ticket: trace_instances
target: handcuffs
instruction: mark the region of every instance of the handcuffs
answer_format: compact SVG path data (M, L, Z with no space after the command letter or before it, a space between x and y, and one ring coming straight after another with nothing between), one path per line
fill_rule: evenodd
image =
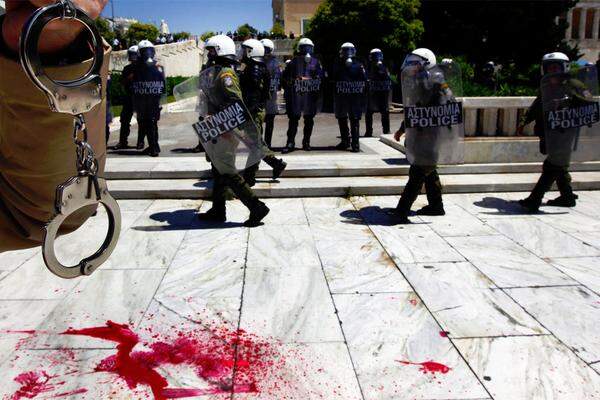
M90 275L107 260L117 245L121 227L121 214L118 204L108 191L105 179L98 176L98 163L93 150L87 140L87 130L84 115L102 102L102 79L100 73L103 63L104 54L103 41L92 19L69 0L59 0L54 4L38 9L25 24L20 39L20 63L31 80L48 98L50 107L53 112L69 114L74 116L73 140L76 146L76 162L77 174L56 188L55 214L45 228L43 247L43 258L46 265L52 273L62 278L69 279ZM67 81L53 80L45 73L38 50L38 44L43 29L49 22L56 20L72 20L80 22L91 35L94 54L92 65L83 76L75 80ZM75 266L65 266L57 258L54 246L61 224L71 215L85 206L104 205L107 212L109 221L108 234L100 248L96 253L82 260Z

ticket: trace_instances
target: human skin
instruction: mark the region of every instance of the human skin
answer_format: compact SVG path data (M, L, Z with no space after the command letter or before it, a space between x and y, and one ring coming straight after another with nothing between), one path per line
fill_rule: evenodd
M38 8L55 3L55 0L6 0L6 14L2 28L2 35L7 46L14 51L18 51L19 39L23 26L34 11ZM47 25L43 33L44 39L40 41L39 51L43 54L53 53L62 50L75 40L83 28L81 24L76 21L64 21L56 20ZM93 19L99 17L102 11L108 2L108 0L72 0L75 5L84 11Z

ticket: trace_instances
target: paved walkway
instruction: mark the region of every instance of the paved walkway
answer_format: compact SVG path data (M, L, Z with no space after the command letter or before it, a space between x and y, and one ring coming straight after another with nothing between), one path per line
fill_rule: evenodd
M264 226L250 230L240 226L247 214L237 201L228 208L230 222L221 226L205 226L193 218L197 208L207 209L210 203L190 200L120 201L124 217L122 238L111 260L91 277L70 281L55 278L47 272L37 250L0 254L0 396L4 399L38 398L112 399L179 398L186 396L207 399L370 399L473 400L600 399L600 210L600 192L581 192L578 206L573 210L545 207L539 215L522 215L512 201L524 194L490 194L446 195L447 217L413 217L414 225L390 227L383 208L395 206L397 197L267 199L272 211ZM101 239L104 220L101 212L77 233L62 238L56 247L73 261L82 247L90 251Z

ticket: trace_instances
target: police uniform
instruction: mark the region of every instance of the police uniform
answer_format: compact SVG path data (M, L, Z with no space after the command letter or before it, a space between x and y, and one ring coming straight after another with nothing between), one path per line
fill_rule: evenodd
M270 74L270 97L267 102L265 120L264 141L270 149L272 145L272 137L274 129L274 124L275 118L278 113L277 95L281 85L281 77L282 73L279 62L275 56L271 55L265 56L267 68Z
M323 78L323 71L320 61L315 57L311 57L310 61L307 63L304 56L295 56L287 65L282 76L282 82L285 89L286 107L286 111L289 121L287 133L287 147L293 149L295 145L295 139L299 124L300 117L303 116L304 120L303 141L303 146L306 150L310 150L310 140L314 126L314 117L319 111L320 93L305 94L301 97L296 94L294 89L296 80L304 80L306 79L319 80Z
M264 142L262 136L262 128L265 117L265 110L266 104L270 97L270 89L271 83L270 74L265 64L254 60L248 60L244 68L240 73L240 84L244 102L257 126L258 130L252 132L259 137L251 138L260 144L262 152L266 155L262 159L275 171L283 170L285 166L282 160L275 157L273 152ZM260 162L245 169L243 177L250 186L254 186ZM274 178L278 177L280 172L276 175L274 171Z
M128 144L128 138L130 134L130 126L133 115L133 102L132 85L135 67L135 63L130 63L124 67L121 77L121 84L125 93L122 110L120 116L120 124L121 122L119 145L122 148L126 148ZM140 133L138 130L138 145L140 142ZM143 148L143 138L141 147Z
M225 220L226 188L229 187L246 207L252 211L258 207L264 207L264 204L258 198L242 177L237 173L231 170L226 173L221 172L215 166L215 161L211 160L213 177L212 210L212 214L222 215L222 219ZM214 90L211 90L211 97L209 98L208 109L209 114L215 114L223 108L222 105L227 105L243 99L239 78L233 68L229 67L221 67L216 80ZM225 159L220 163L231 165L235 165L235 148L230 151L224 151L220 156ZM237 146L237 142L232 145Z
M352 141L352 151L358 151L359 147L359 142L360 120L364 111L366 98L366 92L367 74L362 63L355 59L352 59L352 64L347 67L344 60L339 60L334 64L333 75L333 80L337 85L343 82L356 83L364 85L361 93L357 93L345 94L336 92L334 101L335 115L338 121L341 138L341 142L336 147L340 149L346 149L350 144L350 136ZM348 127L348 119L351 123Z
M153 156L157 156L160 151L160 147L158 143L158 125L161 110L160 101L166 90L166 83L164 73L161 66L157 64L149 64L142 62L138 62L134 71L133 84L133 97L134 109L137 115L139 128L142 144L144 135L148 140L148 153Z
M528 110L522 125L527 125L535 120L534 131L535 135L539 137L540 153L547 156L543 164L542 173L539 179L528 198L523 202L530 204L535 208L541 205L545 193L549 191L555 181L562 198L570 200L578 199L573 192L571 184L572 179L569 172L570 162L557 164L551 160L546 147L545 123L544 118L543 104L541 94L538 95ZM562 84L567 86L565 92L569 94L569 97L577 101L586 102L590 101L582 94L586 90L586 86L580 81L575 79L567 79Z
M375 90L376 85L387 86L391 89L391 78L388 69L384 64L371 63L368 74L369 84L369 92L367 110L365 116L366 126L365 137L371 137L373 133L373 114L377 112L381 113L381 119L383 130L383 134L390 134L389 98L390 94L390 90Z

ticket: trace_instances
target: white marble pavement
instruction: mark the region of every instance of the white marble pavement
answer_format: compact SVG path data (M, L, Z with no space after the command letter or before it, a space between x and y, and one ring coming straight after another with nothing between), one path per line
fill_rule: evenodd
M272 210L264 226L249 230L240 224L247 218L247 210L237 201L228 204L228 224L207 225L194 218L198 209L206 210L211 203L191 200L121 201L124 220L121 241L111 260L91 277L68 281L55 278L45 269L38 249L0 253L0 398L138 399L155 398L148 383L127 381L115 373L99 372L118 353L115 342L84 336L60 335L66 330L104 326L109 321L128 325L142 340L134 350L158 351L165 337L194 338L191 343L200 349L211 336L219 338L207 354L222 351L224 360L212 359L200 369L183 367L177 357L185 357L185 351L172 352L170 360L150 364L171 389L162 397L173 398L177 390L193 388L200 399L280 399L557 400L600 399L600 211L600 192L583 192L575 209L543 208L544 214L522 215L513 201L523 193L446 195L446 217L411 217L414 225L390 226L386 208L394 207L398 197L302 198L267 200ZM68 261L92 251L106 228L102 211L77 232L59 240L58 252ZM20 374L39 371L47 372L25 385L15 380ZM224 381L216 385L212 374L224 367ZM206 356L194 351L194 360ZM426 203L420 196L415 207Z

